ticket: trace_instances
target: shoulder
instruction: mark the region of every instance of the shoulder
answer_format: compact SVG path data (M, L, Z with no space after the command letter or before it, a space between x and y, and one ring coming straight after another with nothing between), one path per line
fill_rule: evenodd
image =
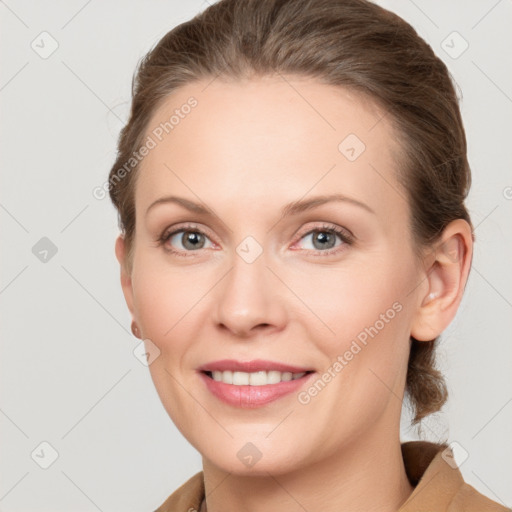
M160 507L159 507L153 512L197 512L199 509L204 496L204 485L203 472L201 471L193 476L171 494Z

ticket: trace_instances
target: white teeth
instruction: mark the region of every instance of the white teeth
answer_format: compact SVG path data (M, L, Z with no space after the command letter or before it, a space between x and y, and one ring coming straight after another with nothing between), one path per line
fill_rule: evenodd
M267 383L270 384L275 384L280 382L281 380L281 372L277 371L270 371L268 372L267 373Z
M248 374L249 378L249 384L252 386L258 386L265 385L267 382L267 375L265 371L260 371L258 372L250 373Z
M296 380L304 376L306 372L297 373L273 371L262 371L247 373L248 372L232 371L211 371L213 380L227 384L240 385L263 386L263 385L274 384L284 381Z
M233 384L236 385L248 385L249 383L249 375L248 373L235 371L234 373L233 371Z

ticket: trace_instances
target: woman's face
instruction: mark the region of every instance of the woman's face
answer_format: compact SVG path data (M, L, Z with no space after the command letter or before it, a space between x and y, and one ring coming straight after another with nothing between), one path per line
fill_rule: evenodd
M209 462L231 473L246 474L284 473L334 456L349 446L368 450L397 438L409 349L409 337L422 294L424 271L415 256L409 225L409 208L396 176L397 165L391 153L399 149L387 118L371 103L353 93L305 79L269 77L229 84L219 79L186 85L174 93L154 115L147 129L148 153L142 161L136 187L136 231L131 279L125 280L124 293L150 354L150 373L165 409L181 432ZM250 367L228 362L215 367L217 381L203 372L223 360L257 363ZM292 365L293 377L277 371L291 369L273 365ZM230 370L245 371L234 375L235 383L229 385ZM194 207L188 208L171 199L171 195ZM118 242L118 257L122 252L122 241Z

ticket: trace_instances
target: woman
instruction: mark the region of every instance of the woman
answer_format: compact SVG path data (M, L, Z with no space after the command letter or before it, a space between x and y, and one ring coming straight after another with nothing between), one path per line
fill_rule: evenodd
M447 399L446 384L434 364L436 340L456 314L470 270L473 240L471 220L464 204L470 183L465 134L453 85L446 67L406 21L366 0L222 0L168 33L144 59L135 78L131 117L120 135L118 157L110 173L109 192L118 212L122 232L116 242L123 291L133 319L132 332L145 343L150 373L165 409L182 434L202 455L203 469L169 497L157 511L304 510L480 510L506 510L464 483L447 444L420 442L400 443L400 417L404 395L414 410L414 423L440 409Z

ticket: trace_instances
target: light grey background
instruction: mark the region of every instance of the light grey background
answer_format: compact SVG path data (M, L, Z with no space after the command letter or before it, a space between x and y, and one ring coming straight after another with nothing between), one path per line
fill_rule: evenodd
M132 353L138 342L129 332L130 319L120 288L113 244L118 231L115 212L108 199L98 200L91 195L94 187L102 185L114 160L116 139L127 113L133 71L137 62L168 30L208 6L203 0L134 2L86 0L42 2L0 1L0 38L1 172L0 207L2 260L0 281L1 329L0 405L1 453L0 511L153 511L170 493L201 468L200 457L175 428L159 401L147 370ZM468 204L476 227L474 265L460 312L446 334L438 356L449 385L450 401L443 413L424 422L423 438L437 441L443 436L458 443L464 480L495 500L512 507L512 441L511 331L512 307L512 202L511 147L512 75L510 63L512 5L510 0L430 2L423 0L383 0L378 3L407 19L447 64L462 91L462 111L466 128L474 183ZM402 440L417 439L418 433L407 427L407 415L403 422ZM49 443L59 456L46 470L39 465L51 462L52 450L41 442ZM55 256L44 244L45 236L58 248ZM49 57L43 53L52 49L53 38L59 46Z

